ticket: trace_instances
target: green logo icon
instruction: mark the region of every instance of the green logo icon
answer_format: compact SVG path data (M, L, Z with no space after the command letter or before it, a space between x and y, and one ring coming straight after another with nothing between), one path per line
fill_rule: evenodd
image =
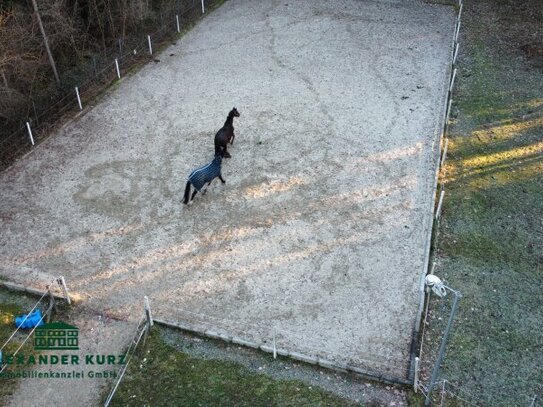
M36 329L34 335L34 350L79 350L78 341L78 336L79 332L78 328L62 322L56 322L52 323L46 324Z

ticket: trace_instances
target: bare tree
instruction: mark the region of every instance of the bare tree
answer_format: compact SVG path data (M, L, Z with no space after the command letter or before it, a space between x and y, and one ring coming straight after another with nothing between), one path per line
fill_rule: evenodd
M33 7L36 14L40 30L42 34L48 57L57 83L60 84L60 79L57 70L56 65L54 60L50 49L49 44L41 19L36 0L32 0Z

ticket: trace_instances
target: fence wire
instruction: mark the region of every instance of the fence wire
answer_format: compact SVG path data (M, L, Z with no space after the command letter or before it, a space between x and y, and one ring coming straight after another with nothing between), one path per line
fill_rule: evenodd
M446 407L452 406L479 407L491 407L504 405L500 400L494 399L484 399L482 395L466 391L462 387L444 379L436 384L433 397L432 398L433 406ZM538 394L531 396L522 396L516 399L515 403L515 407L543 407L543 397ZM421 385L418 389L425 397L428 389Z
M177 18L179 22L179 32L183 32L203 16L202 5L205 10L219 2L219 0L177 0L170 5L159 10L158 27L155 31L119 38L113 45L100 55L93 55L71 72L64 72L61 76L61 85L46 94L38 95L29 100L29 106L27 118L19 124L18 128L0 129L0 172L8 167L17 159L29 152L49 135L55 128L80 111L79 104L75 90L77 86L83 108L87 106L118 78L115 60L117 61L121 78L133 68L155 58L155 54L164 44L178 37ZM148 35L151 39L153 54L149 52ZM27 127L31 128L33 143Z
M235 338L244 342L255 348L265 347L269 350L273 349L306 356L315 363L321 361L329 362L338 368L355 367L368 376L385 378L389 381L404 384L406 380L402 373L407 372L408 358L399 358L374 352L366 352L362 350L357 350L356 355L345 356L339 352L332 352L325 350L327 341L332 340L325 335L313 339L299 333L293 332L273 323L273 321L264 321L260 324L248 323L244 321L233 321L195 312L175 306L161 305L157 307L157 315L163 316L166 322L180 325L207 336L216 337L231 341Z
M119 377L116 381L107 397L103 407L108 407L112 400L117 390L123 379L130 362L137 349L138 346L142 338L149 328L149 324L144 314L141 318L137 324L133 335L128 348L125 353L125 359L126 363L120 368L119 373Z
M48 310L47 312L42 312L42 316L38 322L29 332L25 334L22 341L14 352L9 355L14 358L17 354L32 335L36 329L42 322L46 318L50 317L49 312L53 311L54 299L52 296L52 289L55 284L58 284L58 280L54 279L46 286L47 288L31 309L31 310L25 313L21 322L12 333L0 348L0 375L9 365L9 363L3 363L4 352L8 345L13 341L17 334L22 329L21 327L27 320L32 313L48 298L51 301L48 307L42 307ZM40 308L41 311L44 311Z
M454 384L447 380L442 371L439 380L432 389L429 388L430 376L438 357L437 350L445 332L448 318L451 312L452 295L440 299L429 291L423 313L423 319L419 347L420 368L419 375L419 382L415 384L426 398L429 392L434 405L447 406L508 406L513 405L530 407L543 406L543 383L536 389L517 389L517 385L512 386L506 378L502 377L501 382L510 390L503 390L504 398L493 397L477 387L468 382L460 384ZM445 118L441 148L442 153L439 163L436 193L436 213L432 239L432 248L439 247L440 233L439 225L443 199L446 189L444 180L447 175L447 168L445 162L447 156L449 119L453 102L453 89L457 75L457 65L459 50L459 37L461 33L461 19L463 7L463 0L458 0L457 6L457 17L452 44L451 63L451 74L447 98ZM505 364L501 367L502 372L486 372L489 377L508 376L506 371L520 368L512 360L509 365ZM439 264L434 250L430 260L431 266L429 274L433 274L435 269ZM455 328L469 321L457 318L453 326L453 336ZM445 355L444 366L448 362ZM538 394L530 394L531 390ZM513 394L509 393L513 388ZM469 393L466 388L470 389Z

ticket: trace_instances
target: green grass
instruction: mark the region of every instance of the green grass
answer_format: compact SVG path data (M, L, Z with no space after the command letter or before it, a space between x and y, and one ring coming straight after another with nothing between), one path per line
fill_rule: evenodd
M447 192L436 250L438 261L437 274L445 278L450 285L464 294L442 371L442 377L452 381L486 405L529 405L534 394L542 394L543 367L543 288L543 121L543 72L528 67L522 58L514 57L490 38L490 29L474 15L470 16L469 11L464 21L464 56L461 60L459 85L454 97L457 114L451 129L448 160L444 177ZM432 306L439 314L441 306L437 300Z
M348 406L357 404L332 395L324 391L293 380L277 380L262 374L256 374L240 364L218 360L208 360L189 356L168 345L161 337L159 329L155 329L147 340L145 346L137 352L129 366L127 373L112 402L111 406L255 406Z
M2 294L0 297L0 346L2 346L11 335L15 329L14 320L15 316L22 314L24 311L19 301L13 303L11 298L6 298ZM0 405L17 389L17 381L13 379L4 379L0 378ZM21 335L16 335L6 346L3 350L3 354L13 354L24 340L24 333ZM29 353L32 347L31 341L27 341L20 352ZM0 293L3 294L3 290Z
M38 297L15 291L8 290L4 288L0 288L0 345L1 347L16 329L14 321L16 316L22 315L29 312L39 299ZM5 405L10 395L17 391L19 384L19 379L8 379L0 378L0 405ZM13 355L26 338L30 330L28 329L20 329L2 351L4 355ZM28 356L32 354L35 356L39 353L33 349L33 337L30 337L19 350L18 355L23 355ZM63 316L67 316L69 312L69 308L61 302L57 302L57 308L53 315L53 320L62 320ZM14 363L6 368L4 372L8 371L15 372L25 368ZM47 300L39 304L42 311L47 304Z

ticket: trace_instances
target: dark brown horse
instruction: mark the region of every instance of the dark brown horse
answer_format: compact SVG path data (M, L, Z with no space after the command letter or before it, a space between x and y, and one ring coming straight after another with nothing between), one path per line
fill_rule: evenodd
M214 141L215 147L215 155L218 155L220 152L225 158L229 158L232 156L227 151L227 143L233 144L235 136L234 132L233 119L235 117L239 117L240 115L235 106L229 113L225 122L224 126L216 133Z

